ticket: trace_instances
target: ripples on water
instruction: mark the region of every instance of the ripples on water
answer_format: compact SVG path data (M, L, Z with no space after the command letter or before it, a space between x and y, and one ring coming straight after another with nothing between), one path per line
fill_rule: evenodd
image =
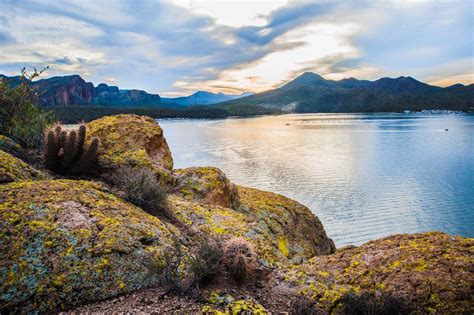
M432 230L439 230L452 234L474 237L474 115L439 115L383 114L361 115L323 114L299 115L295 114L244 119L208 120L160 120L171 149L176 168L208 165L220 167L233 182L283 194L308 206L321 220L327 232L337 245L360 244L369 240L396 233L411 233Z

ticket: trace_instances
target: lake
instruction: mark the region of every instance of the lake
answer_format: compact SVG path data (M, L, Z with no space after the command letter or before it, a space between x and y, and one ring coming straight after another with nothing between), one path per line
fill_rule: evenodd
M328 234L338 246L352 244L357 245L370 240L397 233L412 233L433 230L440 230L451 234L474 237L474 115L462 114L433 115L427 114L292 114L288 115L238 119L212 120L159 120L171 149L176 168L195 166L216 166L223 170L234 183L279 193L296 200L309 207L321 220Z

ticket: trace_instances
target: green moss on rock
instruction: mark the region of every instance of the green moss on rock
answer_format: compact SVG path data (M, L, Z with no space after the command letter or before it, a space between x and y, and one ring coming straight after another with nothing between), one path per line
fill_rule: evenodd
M173 160L167 142L163 135L163 131L155 120L149 117L133 115L118 115L114 116L107 116L87 123L89 140L95 137L99 138L100 142L98 162L100 167L106 169L116 169L124 165L146 167L154 169L161 175L168 177L170 172L173 167Z
M35 180L46 179L46 175L43 173L33 168L21 160L17 158L10 154L0 150L0 184L19 181L31 180Z
M236 208L239 204L237 191L235 185L232 184L226 176L220 169L213 167L193 167L189 168L173 170L173 174L174 192L180 195L187 200L199 201L208 204L212 204L230 208Z
M359 247L342 249L331 255L316 257L301 265L286 267L276 272L271 284L281 288L303 295L315 301L327 310L337 310L340 297L350 291L357 293L368 291L377 294L384 292L406 300L414 309L415 314L449 314L453 313L466 314L474 312L472 289L474 285L474 239L451 236L440 232L431 232L411 235L397 235L369 242Z
M156 284L159 277L152 274L153 268L162 258L163 251L172 243L171 236L178 233L173 227L112 195L100 184L93 182L65 180L49 180L12 183L0 186L0 309L7 309L25 312L32 311L47 311L79 304L89 300L104 299L121 293L125 293Z

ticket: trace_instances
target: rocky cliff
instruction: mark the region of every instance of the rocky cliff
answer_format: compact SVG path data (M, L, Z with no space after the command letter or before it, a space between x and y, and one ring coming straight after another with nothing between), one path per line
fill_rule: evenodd
M96 88L91 82L86 82L83 78L78 75L71 75L69 76L61 76L53 77L32 82L27 80L37 91L39 98L39 104L42 106L67 106L90 105L95 105L117 107L137 107L142 106L153 107L161 104L161 97L157 94L150 94L141 90L122 90L115 86L109 86L101 82ZM20 77L7 77L0 74L0 78L8 79L14 86L21 83Z
M97 95L95 88L91 82L86 82L78 75L71 75L73 76L54 77L33 82L32 84L38 91L40 104L44 106L59 106L82 105L90 104Z
M91 180L54 179L6 152L0 151L0 306L0 312L50 312L79 306L81 311L166 312L184 310L215 314L225 309L233 314L245 311L261 314L271 311L291 311L296 309L292 301L305 298L307 310L318 311L322 314L343 312L343 297L348 293L361 294L368 291L382 297L386 294L405 300L413 313L468 313L473 311L472 288L474 284L474 240L437 233L395 236L371 242L358 247L337 250L318 219L307 207L281 195L239 186L231 182L221 170L211 167L173 169L172 157L161 128L151 119L130 114L100 118L88 124L89 137L99 137L101 145L97 171ZM169 261L169 253L178 248L184 253L192 253L206 236L224 241L237 236L245 238L254 248L259 268L254 279L239 287L224 276L216 278L210 286L195 288L199 295L171 295L159 280ZM171 188L167 205L181 224L153 216L126 201L102 180L122 166L141 166L151 170ZM178 265L179 277L185 281L192 273L189 259L184 259ZM88 306L83 304L117 296L122 297Z

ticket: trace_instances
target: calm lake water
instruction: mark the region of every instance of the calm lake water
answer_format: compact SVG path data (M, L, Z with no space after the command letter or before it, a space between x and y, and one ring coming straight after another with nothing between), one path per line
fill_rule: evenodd
M474 237L474 115L461 114L439 115L407 114L298 114L244 119L206 120L160 120L172 152L176 168L211 165L221 168L233 182L244 185L283 194L308 206L321 220L328 234L338 246L350 244L360 244L369 240L396 233L411 233L432 230L439 230L452 234Z

